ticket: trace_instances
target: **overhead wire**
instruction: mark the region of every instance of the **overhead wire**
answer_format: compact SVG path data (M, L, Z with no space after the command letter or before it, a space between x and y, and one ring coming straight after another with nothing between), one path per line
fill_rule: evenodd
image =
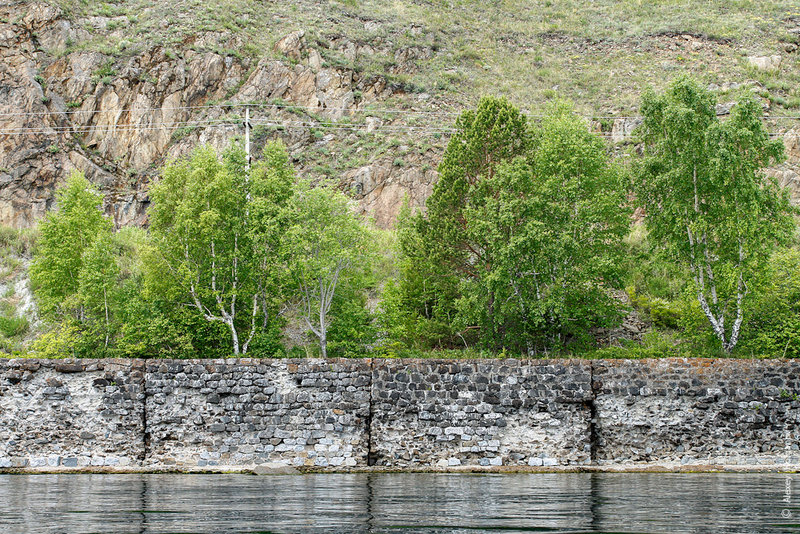
M14 117L60 115L111 113L152 112L198 110L220 110L246 107L259 109L294 110L310 113L333 112L342 112L364 114L395 114L439 116L453 116L460 115L461 111L429 110L401 109L396 108L344 107L306 106L288 103L264 103L230 102L230 103L187 106L153 107L135 107L85 110L79 109L14 112L0 112L0 117ZM643 116L631 115L591 115L581 115L586 120L610 119L639 120ZM800 115L779 115L777 116L763 116L763 120L800 119ZM531 118L545 118L545 114L525 114Z
M215 109L249 108L285 110L299 110L309 113L332 112L350 112L370 114L444 115L449 116L459 115L460 112L450 111L374 108L365 107L361 109L350 107L305 106L286 103L253 103L235 102L221 104L188 106L127 108L90 110L74 109L54 111L24 112L0 112L0 117L38 116L107 113L154 112L189 110Z
M99 131L104 133L145 130L172 130L185 128L220 127L225 126L240 127L242 121L238 121L223 119L204 121L166 122L154 122L141 125L119 125L109 124L54 126L50 127L38 126L0 129L0 135L20 135L70 133L91 133ZM346 124L288 121L282 122L259 119L251 119L250 123L263 126L289 129L294 128L339 130L359 131L361 130L374 131L449 133L456 130L452 128L425 126L397 125L390 124L386 125Z
M0 135L31 135L67 133L72 134L88 134L100 131L105 133L130 131L171 130L186 128L205 128L219 126L237 126L242 124L243 117L222 117L179 121L148 121L138 124L68 124L64 125L0 127ZM452 127L440 127L429 125L418 126L407 124L373 124L344 122L340 119L301 121L279 121L273 118L253 118L249 122L267 127L322 129L348 131L388 132L443 133L451 133L457 130ZM161 112L169 110L197 110L201 109L220 110L245 107L249 108L293 111L300 110L321 110L310 106L301 106L288 103L230 103L217 105L180 106L156 108L128 108L31 112L14 112L0 113L0 117L26 117L48 115L56 117L73 114L87 114L91 116L102 114L116 115L128 112ZM384 109L322 108L322 111L349 111L368 115L381 113L417 115L421 114L442 115L456 114L453 112L414 110ZM607 119L639 120L640 116L595 116L591 117L583 116L586 120ZM625 139L636 137L632 134L604 132L595 132L599 136ZM800 119L800 116L782 116L762 117L766 120ZM767 132L771 136L781 136L783 132ZM527 115L532 118L542 118L542 115Z

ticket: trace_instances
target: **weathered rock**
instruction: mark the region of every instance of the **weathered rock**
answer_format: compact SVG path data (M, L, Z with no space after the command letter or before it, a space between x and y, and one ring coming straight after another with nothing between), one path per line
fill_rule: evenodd
M360 200L361 211L372 215L379 226L384 227L391 226L394 222L404 199L407 198L411 207L420 208L424 206L424 202L431 193L438 176L431 166L418 162L401 160L404 166L397 166L394 161L381 161L345 173L343 180L351 195ZM434 157L430 157L429 161L433 162Z
M736 104L736 102L728 102L724 103L717 103L715 110L718 116L728 115Z
M291 59L298 61L301 59L303 50L305 47L305 32L302 30L298 30L287 35L277 41L274 47L275 51L279 52Z
M784 146L787 159L784 163L765 170L765 174L776 181L779 186L787 188L789 191L791 201L793 205L800 206L800 128L796 127L783 135Z
M635 129L642 123L642 119L635 117L625 118L615 119L612 126L611 137L612 142L617 143L621 143L629 140Z
M254 475L288 475L297 474L301 473L297 469L287 465L270 463L268 464L256 466L252 471Z
M769 71L779 69L782 59L780 55L772 55L770 56L750 56L747 58L750 65L758 70Z
M81 37L59 10L45 3L30 3L23 24L0 23L0 35L8 46L0 48L0 93L6 95L0 102L0 113L23 113L0 120L0 131L14 132L13 136L0 133L0 224L22 227L33 225L52 206L54 189L73 170L80 170L106 194L105 209L119 225L146 223L147 185L166 157L182 156L201 142L222 150L241 129L241 125L221 122L224 110L201 108L208 101L228 98L234 102L285 100L323 118L334 119L352 115L359 107L390 96L394 91L381 76L363 79L350 69L325 67L320 52L307 46L303 31L292 32L277 43L275 48L298 64L265 60L254 66L246 59L189 50L177 57L158 46L126 59L113 59L96 52L77 51L42 62L32 35L46 39L48 49L62 50L67 40ZM392 224L397 198L409 192L418 204L425 199L410 189L422 190L404 177L386 184L391 197L381 201L372 196L362 199L363 210L381 209L376 218L384 225ZM262 116L285 123L280 136L292 150L299 151L315 141L308 126L280 109L261 109ZM226 34L211 32L193 38L196 50L235 45ZM342 39L333 45L353 48L355 54L374 53L372 46L356 44ZM0 6L0 20L12 20L18 5ZM101 32L111 20L103 16L88 22ZM425 50L401 52L401 60L411 62ZM207 121L213 127L181 127L188 122ZM307 65L299 63L307 53Z

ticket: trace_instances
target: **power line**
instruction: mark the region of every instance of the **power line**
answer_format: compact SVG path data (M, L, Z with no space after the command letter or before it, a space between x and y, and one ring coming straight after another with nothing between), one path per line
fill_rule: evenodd
M61 126L45 127L41 126L0 129L0 135L21 135L54 134L63 133L68 134L101 132L107 133L133 131L166 130L175 130L185 128L224 127L222 126L240 127L240 121L220 119L207 121L192 121L172 123L157 122L139 126L135 125L111 125ZM451 133L456 130L452 128L399 125L374 125L358 124L346 125L310 122L280 122L263 119L251 119L250 123L271 127L288 129L293 128L340 130L350 131L385 132Z
M145 126L125 125L119 126L107 125L49 127L34 127L0 130L0 135L14 136L22 135L90 134L96 132L105 133L164 130L177 130L185 128L219 128L228 126L232 129L241 127L240 122L214 121L212 122L154 123ZM457 130L450 128L440 128L388 125L378 125L369 127L365 124L351 125L340 125L320 123L295 123L272 122L264 120L251 120L251 123L270 128L280 129L303 128L311 130L316 129L373 133L392 132L409 132L439 134L452 134ZM616 134L609 132L592 132L593 134L603 138L631 139L638 137L634 134ZM770 137L783 137L786 132L765 132Z
M31 112L0 112L0 117L14 117L60 115L110 113L149 112L155 112L189 110L209 110L241 108L250 108L284 110L292 111L297 110L309 113L332 112L349 112L365 114L394 114L440 116L456 116L462 113L455 111L419 110L390 108L306 106L288 103L254 103L235 102L222 104L187 106L160 107L96 109L90 110L72 109L68 110ZM625 116L603 115L582 115L581 117L587 120L614 119L633 120L641 120L643 116L629 115ZM778 116L763 116L762 120L800 119L800 115L780 115ZM526 114L531 118L544 118L548 115L540 114Z
M343 107L305 106L286 103L227 103L225 104L147 108L128 108L87 110L75 109L59 111L23 112L10 112L0 113L0 117L39 116L108 113L148 112L186 110L206 110L241 108L251 108L283 110L299 110L311 113L329 112L333 111L350 112L369 114L397 114L420 115L443 115L452 116L457 115L461 112L448 111L396 109Z
M157 122L144 125L96 125L42 126L24 127L0 129L0 134L11 135L22 135L36 133L75 133L97 131L119 131L142 130L171 129L178 129L186 127L221 126L228 124L235 125L239 123L222 120L210 120L208 121L198 121L176 122L169 123L163 122Z

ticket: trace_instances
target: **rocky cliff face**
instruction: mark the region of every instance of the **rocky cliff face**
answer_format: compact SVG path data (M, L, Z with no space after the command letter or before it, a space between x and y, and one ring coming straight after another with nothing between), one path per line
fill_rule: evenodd
M431 191L447 132L432 133L452 123L453 115L433 114L445 105L426 94L415 94L382 74L370 74L324 61L326 50L350 59L377 54L391 58L385 73L402 75L416 71L416 63L437 53L434 46L392 47L385 34L369 42L354 42L343 36L310 42L302 30L291 33L276 42L273 55L259 60L226 51L242 49L241 37L225 32L208 32L184 38L179 53L156 45L136 54L108 55L80 46L93 38L88 28L124 39L127 17L94 17L76 22L48 3L0 0L0 224L18 227L32 226L52 204L54 188L74 169L82 171L106 193L106 209L118 225L146 223L147 187L167 158L179 156L204 143L221 148L243 135L243 104L250 103L255 150L268 139L281 138L290 149L299 173L318 179L334 179L358 201L362 211L372 215L380 227L391 226L405 196L413 206L421 206ZM800 199L800 128L786 135L789 162L769 172L795 191L795 199ZM635 125L621 122L612 133L622 141ZM403 113L385 113L386 108L401 108ZM423 32L417 26L406 31Z
M243 135L243 103L253 103L251 120L256 148L270 138L282 138L294 155L315 148L337 159L336 145L349 141L360 131L377 133L399 131L399 120L368 117L366 123L355 125L345 120L392 97L404 98L405 91L380 76L365 76L347 68L327 66L318 51L307 43L303 31L294 32L276 43L275 50L283 59L255 59L202 51L210 41L228 50L236 47L225 34L206 34L186 43L181 56L157 46L132 57L114 59L98 52L66 50L89 36L49 4L10 2L0 8L0 224L23 227L32 225L52 204L54 187L74 169L81 170L106 193L106 209L118 225L142 224L146 219L147 185L167 158L183 155L200 143L222 148ZM397 162L396 152L363 156L360 164L335 173L317 172L315 177L337 179L382 226L390 226L405 195L413 205L421 205L431 190L440 148L431 148ZM394 68L412 69L415 57L431 51L407 50ZM344 39L330 44L355 54L370 52ZM295 162L301 174L309 170L302 160ZM342 127L331 128L332 121L341 121Z

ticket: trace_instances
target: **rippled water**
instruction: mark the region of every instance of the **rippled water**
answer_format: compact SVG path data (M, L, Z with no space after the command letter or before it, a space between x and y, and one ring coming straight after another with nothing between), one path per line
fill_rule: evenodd
M459 533L494 532L699 532L800 532L800 475L766 474L404 474L268 476L233 475L6 475L0 476L0 533L190 533L243 532L247 533L338 532Z

